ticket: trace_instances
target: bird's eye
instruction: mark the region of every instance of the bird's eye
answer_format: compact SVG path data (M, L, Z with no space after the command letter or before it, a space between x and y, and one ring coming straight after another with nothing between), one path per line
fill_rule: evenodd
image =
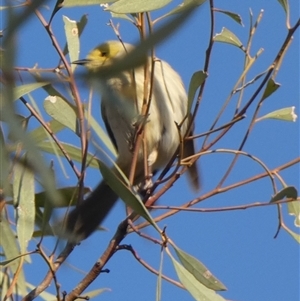
M101 52L100 55L102 57L104 57L108 54L105 52Z

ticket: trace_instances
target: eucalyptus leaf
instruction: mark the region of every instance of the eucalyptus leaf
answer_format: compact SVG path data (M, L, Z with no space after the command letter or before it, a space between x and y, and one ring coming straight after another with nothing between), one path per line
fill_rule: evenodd
M280 86L280 84L276 83L271 77L268 82L262 98L262 100L266 99L267 98L275 92Z
M61 143L62 146L72 159L73 161L82 162L82 155L81 148L78 147L70 144L65 143ZM43 141L39 143L38 142L37 146L40 150L51 154L55 154L52 143L48 141ZM89 153L88 152L87 158L88 166L91 167L95 168L99 168L99 162L95 156ZM58 152L61 156L65 156L63 154L56 144L54 144L55 147Z
M297 118L297 116L295 113L295 107L286 107L288 108L284 108L277 110L276 110L265 115L256 119L255 122L257 122L266 119L275 119L285 121L290 121L295 122Z
M63 7L68 7L81 6L96 5L108 3L117 1L115 0L84 0L86 1L80 0L64 0L63 3Z
M241 41L240 41L236 35L229 30L227 28L223 27L221 33L216 34L213 39L216 42L220 42L230 44L235 46L241 49L245 49L244 48Z
M49 96L45 99L44 104L44 108L48 115L70 129L75 133L77 133L77 117L76 113L74 109L71 105L61 98L57 96Z
M134 13L147 12L159 9L165 6L171 2L173 0L138 0L140 1L132 0L119 0L114 3L107 8L109 11L120 14L127 14Z
M222 291L227 290L223 283L214 276L206 267L206 266L197 259L189 254L185 252L173 244L174 249L180 261L185 268L201 283L207 287L215 291L220 290Z
M225 299L219 295L213 290L210 289L206 287L198 281L197 281L195 277L179 263L171 256L170 256L174 267L179 278L179 279L184 286L195 299L195 300L200 301L225 301Z
M290 186L283 188L283 189L274 195L270 201L270 203L274 202L279 201L285 198L291 198L296 200L298 195L298 193L295 187L291 186Z
M71 63L72 62L78 60L79 56L79 31L78 26L76 21L72 20L65 16L63 16L63 19L65 27L65 32L68 48ZM73 71L77 65L72 64L71 67Z
M104 162L99 161L100 167L101 172L103 177L106 182L115 193L125 202L127 206L134 210L135 213L143 217L160 232L158 227L152 218L142 201L138 193L135 192L131 189L126 186L123 181L119 179L115 173L103 163Z
M206 78L207 78L208 74L203 71L198 71L193 74L189 84L188 95L188 112L190 112L195 96L196 92L201 85L202 85Z
M34 198L34 175L32 171L25 165L15 164L14 169L13 191L14 201L17 212L17 234L21 251L21 253L25 253L27 249L27 246L32 236L34 228L35 213Z

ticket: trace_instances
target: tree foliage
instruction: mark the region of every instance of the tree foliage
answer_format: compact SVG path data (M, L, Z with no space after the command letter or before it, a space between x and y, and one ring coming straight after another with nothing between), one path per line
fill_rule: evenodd
M269 102L280 87L280 83L276 80L293 39L300 26L300 20L291 21L288 1L278 1L285 14L286 35L277 50L276 56L261 63L262 49L255 49L252 44L261 25L263 11L254 17L250 9L247 41L241 38L239 34L225 27L219 32L215 30L215 23L224 16L243 27L243 18L237 13L214 5L214 1L196 0L185 1L178 6L170 5L170 1L151 0L89 1L67 0L54 3L41 1L8 2L0 8L6 22L1 32L1 113L0 134L1 142L0 207L1 213L0 234L2 251L1 270L1 300L13 300L17 295L29 301L37 297L47 300L74 300L79 296L85 294L92 297L102 293L105 289L84 293L104 270L108 262L119 250L127 250L144 268L157 275L156 299L161 300L163 280L188 290L195 300L225 300L221 291L226 290L226 279L219 280L202 262L177 246L161 223L174 215L180 215L183 211L204 212L221 212L258 207L278 207L278 227L275 237L281 231L286 231L299 243L300 237L293 227L287 226L286 219L291 218L282 211L287 207L289 214L295 216L295 227L300 227L298 190L286 181L281 172L289 173L300 161L298 154L291 158L286 157L284 164L271 166L257 156L251 145L256 133L255 129L263 122L296 122L295 106L286 107L283 100L279 110L262 111L262 106L268 107ZM115 159L115 150L103 127L94 115L92 96L88 95L88 101L83 101L82 83L92 79L83 71L78 70L70 63L79 59L81 35L90 29L86 14L77 21L60 13L68 15L68 9L80 6L83 11L87 5L103 6L110 20L109 24L116 38L122 40L118 21L129 24L132 32L137 31L140 38L134 53L127 56L121 63L106 70L112 73L138 65L146 53L155 57L155 49L196 14L209 14L210 22L205 29L208 39L202 42L207 45L202 68L198 63L190 77L188 90L189 108L196 124L196 134L188 139L195 139L199 146L195 155L185 160L170 157L170 164L153 181L153 185L145 198L133 193L129 181L126 187L111 173L109 167ZM88 273L67 292L64 285L67 274L57 277L62 266L71 254L81 251L81 247L61 238L58 220L62 220L70 208L83 201L85 194L90 191L86 177L91 169L99 169L107 182L115 182L116 191L127 205L140 214L140 218L127 219L125 215L120 219L113 235L107 242L101 242L107 248L103 251L97 250L99 257ZM232 87L228 87L228 96L218 108L214 108L214 120L198 127L199 119L210 110L205 94L208 89L218 89L218 83L209 84L211 69L214 60L213 51L216 47L234 49L244 58L231 65L241 72ZM204 188L192 199L187 199L184 194L178 194L179 204L173 206L157 203L170 190L176 189L178 180L192 162L205 160L206 156L230 156L225 171L220 172L220 179L216 183L208 174L203 174ZM57 60L47 61L49 44L43 50L44 61L32 66L18 66L19 58L25 51L34 51L36 45L18 43L18 37L29 21L44 28L44 33L49 39ZM146 240L158 245L161 258L158 271L139 257L134 247L122 242L128 234L140 236L140 242ZM264 188L271 197L260 202L250 201L243 192L244 187L256 181L265 181ZM37 256L47 265L48 271L39 275L39 283L30 284L24 269L24 264L39 265ZM240 200L234 206L229 202L210 209L197 206L205 201L214 206L214 198L221 194L226 199L230 192ZM164 253L174 265L174 274L169 277L163 273ZM248 158L256 173L249 176L248 171L237 167L241 158ZM72 174L73 185L65 188L63 178ZM238 172L238 176L234 183L226 184L231 175ZM236 127L240 130L235 142L228 145L229 137L237 136ZM285 159L285 152L282 148L275 156ZM151 227L155 230L149 235L143 232L145 227ZM50 283L54 283L55 293L46 291ZM260 72L253 72L253 66L261 65ZM204 184L210 181L214 184L208 189ZM48 68L39 67L47 62ZM61 32L65 34L63 43ZM102 20L97 26L103 26ZM49 12L45 13L46 4Z

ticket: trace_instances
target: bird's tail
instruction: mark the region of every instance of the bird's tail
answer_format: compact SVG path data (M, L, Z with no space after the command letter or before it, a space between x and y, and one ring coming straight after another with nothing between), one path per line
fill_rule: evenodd
M115 204L118 199L118 196L103 180L96 188L87 198L87 199L80 204L73 210L68 214L65 225L66 225L66 231L71 239L78 242L86 238L94 232L97 228L104 220L107 216Z

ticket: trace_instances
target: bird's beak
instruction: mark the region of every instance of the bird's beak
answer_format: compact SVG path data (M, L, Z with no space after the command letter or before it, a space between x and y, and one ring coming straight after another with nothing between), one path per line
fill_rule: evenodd
M77 60L72 62L72 64L83 65L85 65L91 61L88 59L80 59L82 60Z

